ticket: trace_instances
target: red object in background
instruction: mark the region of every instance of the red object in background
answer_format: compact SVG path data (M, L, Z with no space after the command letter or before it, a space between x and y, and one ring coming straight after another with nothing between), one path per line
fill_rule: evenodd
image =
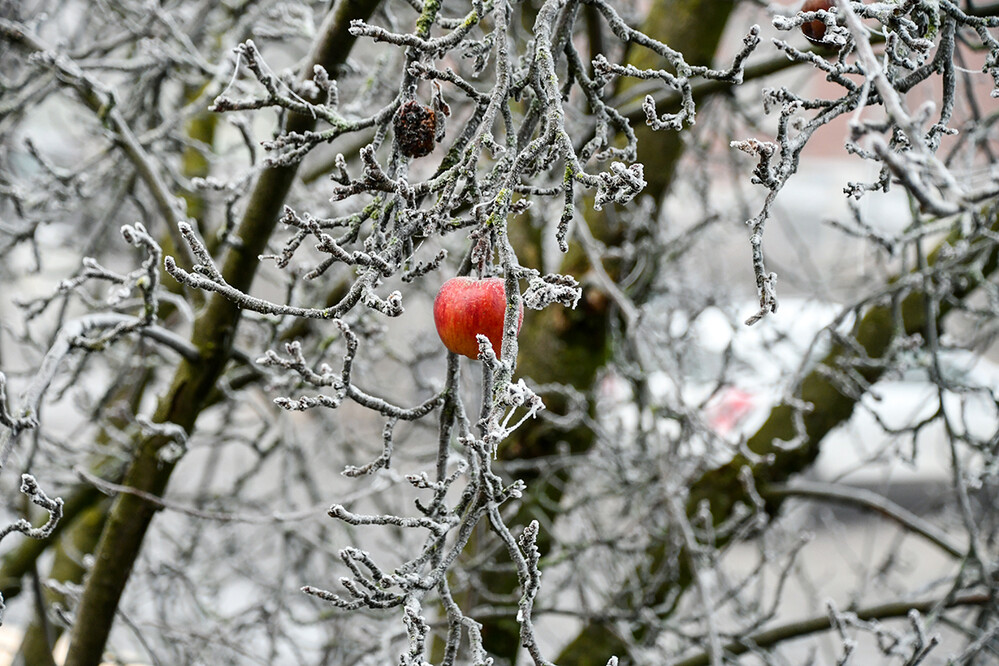
M479 280L471 277L458 277L445 281L434 300L434 321L441 340L450 351L477 360L479 350L476 334L483 334L489 339L496 354L500 358L504 317L507 306L503 279L496 277ZM523 321L523 304L519 309L518 334Z
M820 20L813 20L802 24L801 29L806 38L813 42L822 43L826 30L826 24ZM822 10L829 10L834 6L832 0L806 0L801 8L800 12L812 12Z
M708 425L717 433L723 435L730 433L752 412L755 406L754 395L742 389L735 387L731 387L720 394L717 401L712 404L704 411Z

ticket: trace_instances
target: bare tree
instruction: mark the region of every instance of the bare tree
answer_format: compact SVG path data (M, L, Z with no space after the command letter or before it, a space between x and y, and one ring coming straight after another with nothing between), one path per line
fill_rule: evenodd
M736 663L747 653L765 662L986 663L997 655L995 495L999 430L999 374L988 359L996 331L999 222L995 99L999 94L999 5L951 0L777 3L745 0L382 2L36 1L0 4L0 280L0 474L7 515L0 581L9 623L22 629L18 663L312 663L491 664ZM503 279L502 341L479 334L477 360L441 348L429 305L443 280L454 275ZM928 466L937 481L918 484L932 511L900 499L887 481L859 487L856 474ZM806 179L814 148L833 134L855 177ZM794 196L816 182L841 202L836 212L808 206L809 226L795 226ZM820 456L844 458L843 446L860 453L831 479L813 471ZM875 532L863 557L848 552L859 529ZM900 390L912 390L903 419L885 407ZM840 558L849 578L830 590L825 579ZM828 247L835 242L856 255L849 271ZM798 296L824 301L813 324ZM870 517L862 522L822 507L845 505ZM780 322L781 302L803 334ZM925 572L912 562L942 558Z

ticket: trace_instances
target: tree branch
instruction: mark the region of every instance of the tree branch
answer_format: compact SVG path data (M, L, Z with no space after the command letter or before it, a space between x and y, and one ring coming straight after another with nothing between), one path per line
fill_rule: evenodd
M177 252L181 254L186 265L193 265L193 259L186 245L181 240L176 223L188 219L181 200L171 193L151 158L133 132L116 104L113 94L99 82L90 77L67 56L59 54L24 25L0 17L0 35L37 53L40 61L48 64L56 73L58 78L76 90L82 102L102 120L113 128L124 152L149 189Z
M806 481L796 481L793 485L773 484L759 489L760 495L765 498L799 497L824 500L853 505L871 510L893 520L910 531L922 536L955 558L962 558L966 556L966 549L962 549L941 530L887 498L871 491L861 488Z
M773 647L783 642L834 628L834 620L828 613L779 626L750 635L741 640L731 642L724 646L725 655L735 657L751 651ZM860 621L870 621L907 617L912 610L924 614L929 613L939 608L949 608L969 606L981 606L991 602L991 595L984 593L958 595L952 598L932 599L913 602L899 601L865 607L850 612ZM671 662L671 666L706 666L710 663L710 655L706 652L701 652L676 662Z

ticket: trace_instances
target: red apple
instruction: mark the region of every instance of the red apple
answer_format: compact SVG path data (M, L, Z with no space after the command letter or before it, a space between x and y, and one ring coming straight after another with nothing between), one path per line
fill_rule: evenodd
M477 333L484 335L489 339L496 354L500 357L506 301L504 279L496 277L478 280L470 277L457 277L444 282L434 301L434 321L441 340L450 351L474 359L478 357ZM523 305L519 309L518 333L523 320Z

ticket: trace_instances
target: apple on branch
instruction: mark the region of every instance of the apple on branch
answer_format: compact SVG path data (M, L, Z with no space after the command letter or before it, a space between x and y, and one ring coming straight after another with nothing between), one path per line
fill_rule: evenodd
M496 355L500 358L504 319L507 304L503 279L498 277L479 279L468 277L457 277L448 280L443 284L434 301L434 319L437 331L446 348L452 352L474 359L478 359L479 349L476 337L480 333L488 338ZM523 304L519 309L518 334L523 321Z

